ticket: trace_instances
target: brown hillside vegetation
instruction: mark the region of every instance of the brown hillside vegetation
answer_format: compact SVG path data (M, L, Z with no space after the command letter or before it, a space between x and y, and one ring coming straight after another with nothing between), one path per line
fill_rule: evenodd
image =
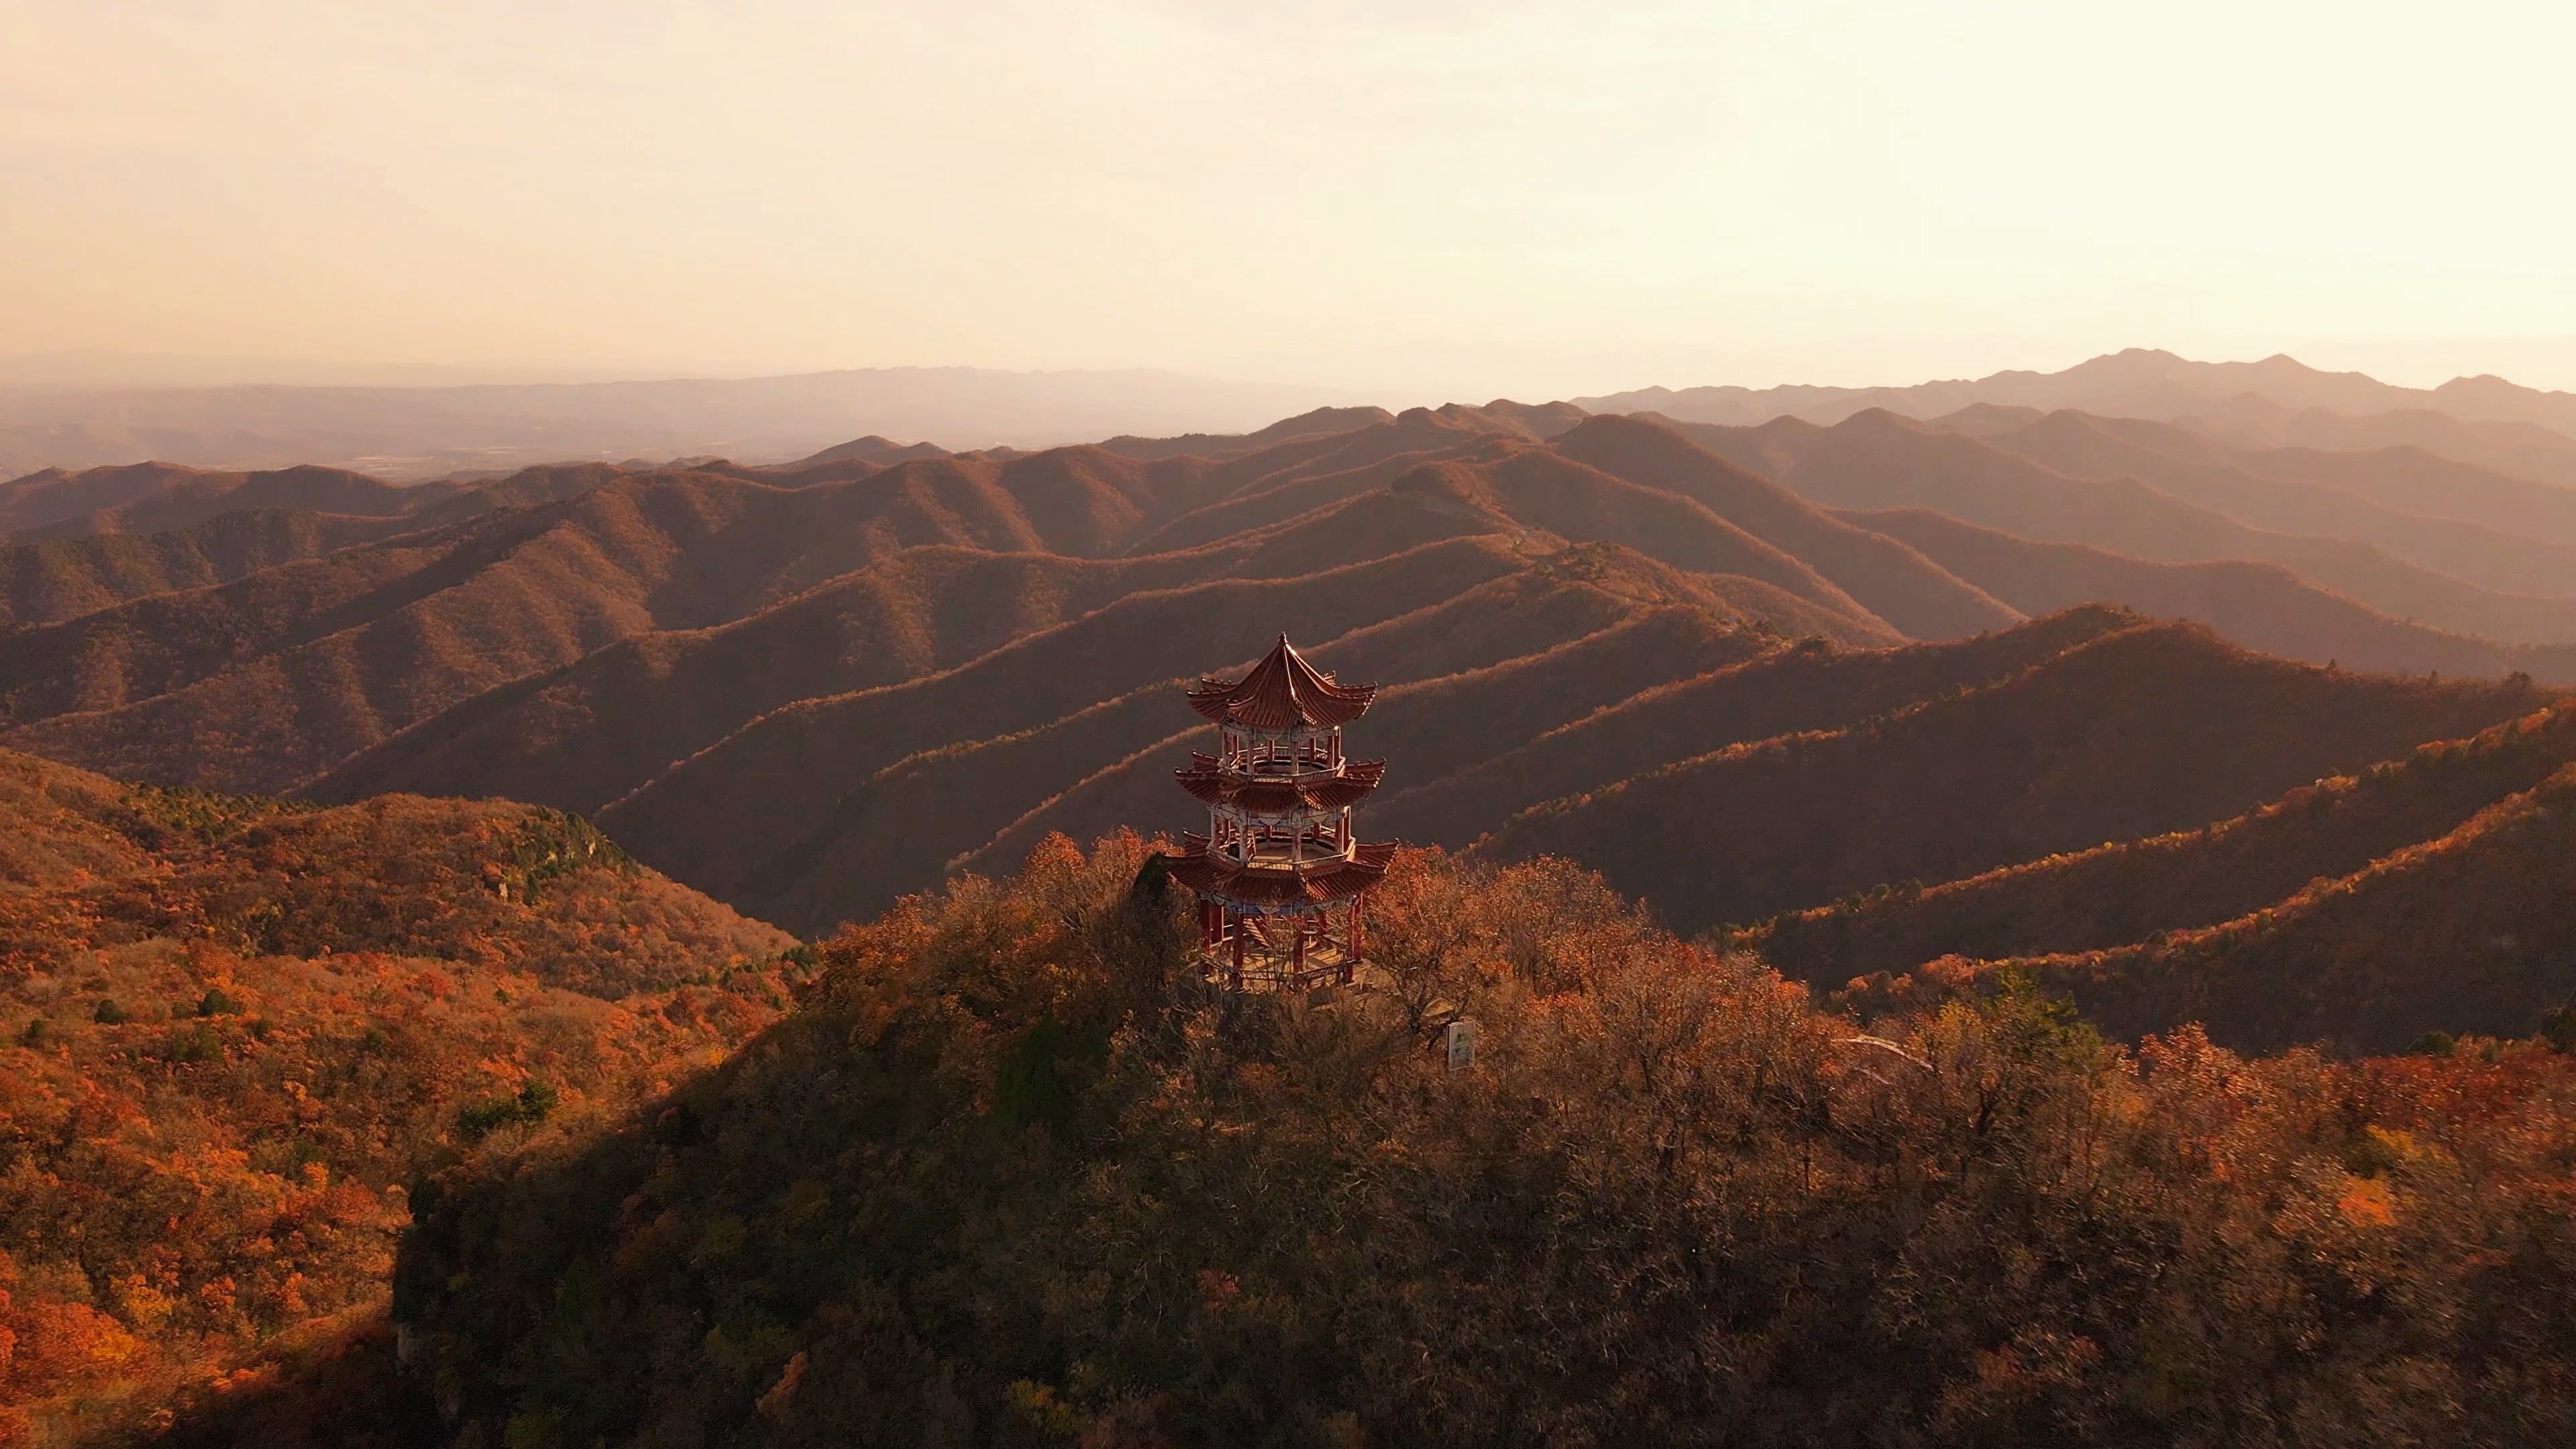
M1510 546L1488 537L1468 537L1289 581L1230 580L1129 596L1080 619L1020 639L956 669L886 688L806 701L766 714L599 813L603 827L658 867L728 900L748 868L773 847L813 837L842 797L885 767L917 752L1029 730L1195 667L1220 668L1251 657L1277 632L1318 641L1446 601L1518 570L1523 562Z
M1053 554L996 554L943 545L907 550L733 623L709 630L659 632L600 650L565 668L485 692L346 761L306 788L317 799L352 799L386 790L504 797L586 811L598 809L764 713L806 699L870 688L954 667L1028 633L1078 617L1127 594L1225 578L1284 578L1395 553L1446 538L1516 529L1508 522L1402 495L1377 494L1187 553L1086 561Z
M1478 848L1503 861L1553 854L1587 862L1684 932L1813 906L1887 882L1934 883L2105 841L2150 836L2227 819L2304 782L2398 756L2420 741L2464 735L2535 709L2545 697L2529 683L2421 682L2339 672L2247 654L2192 626L2155 623L2079 644L2008 681L1925 702L1878 721L1736 747L1634 778L1607 790L1525 811Z
M2076 953L2149 941L2167 932L2214 926L2263 911L2318 881L2340 879L2399 852L2448 835L2481 811L2540 785L2576 758L2576 709L2563 704L2456 741L2425 744L2403 757L2307 785L2234 819L2169 835L2111 843L1917 890L1883 890L1769 921L1744 940L1785 974L1833 986L1848 977L1906 973L1937 957L1999 958ZM2233 1024L2209 1018L2214 1032Z
M1382 487L1422 463L1471 453L1504 440L1478 429L1472 420L1416 407L1388 421L1350 433L1296 440L1253 454L1221 461L1210 470L1206 500L1139 536L1129 547L1135 552L1164 552L1191 549L1236 533L1279 523L1314 509Z
M2080 642L2139 624L2139 618L2115 609L2083 607L1970 641L1846 653L1810 641L1722 670L1665 684L1537 735L1513 749L1426 780L1394 776L1368 809L1371 828L1420 844L1463 847L1528 806L1586 793L1742 742L1848 726L1953 692L2008 679Z
M889 766L845 797L816 835L773 853L743 878L740 899L774 919L819 930L884 909L899 893L934 888L952 865L999 874L1049 831L1084 823L1168 825L1173 833L1192 822L1169 777L1205 740L1177 704L1182 680L1164 681L1034 730L994 740L931 750ZM1451 601L1359 629L1307 651L1321 666L1382 686L1366 737L1369 753L1432 770L1652 684L1735 660L1770 643L1687 604L1636 601L1611 594L1593 581L1551 578L1544 567L1481 587Z
M397 730L471 695L649 630L718 624L909 545L944 542L1008 549L1093 547L1139 495L1157 486L1146 464L1086 469L1101 456L970 467L946 459L908 465L848 484L791 490L706 473L624 476L577 498L293 566L284 585L264 573L215 589L159 597L0 640L0 690L21 725L15 743L122 775L227 788L287 789ZM192 648L165 668L139 672L130 659L167 653L177 640Z
M2385 614L2451 632L2521 643L2576 643L2576 598L2501 593L2404 561L2373 544L2260 529L2132 479L2077 479L1981 440L1876 412L1865 412L1829 429L1789 419L1755 428L1688 427L1686 433L1705 448L1829 507L1862 510L1919 508L2033 540L2080 543L2148 560L2185 563L2238 559L2280 563L2312 582Z
M1689 498L1808 563L1906 636L1926 640L1956 638L2019 622L2018 612L1953 576L1901 543L1840 520L1787 490L1725 462L1657 420L1603 416L1589 420L1557 440L1558 451L1631 482Z
M1109 451L1142 458L1188 456L1221 459L1255 453L1283 443L1340 436L1392 421L1396 415L1382 408L1368 407L1322 407L1277 422L1251 433L1234 435L1186 434L1162 439L1123 435L1105 440L1099 445Z
M2323 1040L2347 1051L2394 1052L2428 1031L2517 1035L2531 1032L2554 1008L2576 1009L2576 915L2565 907L2576 891L2576 767L2564 767L2541 784L2493 804L2445 836L2410 847L2338 880L2321 880L2270 907L2222 924L2101 951L2013 963L2050 990L2065 992L2107 1032L2126 1037L2200 1020L2249 1051Z
M174 1394L259 1383L276 1334L320 1332L380 1309L408 1180L475 1147L612 1113L774 1018L786 1001L778 958L790 940L636 866L579 820L522 807L386 798L334 811L131 786L1 751L0 758L0 1193L0 1326L14 1350L0 1365L0 1423L16 1442L78 1442L116 1426L132 1429Z
M122 534L0 545L0 629L63 621L139 598L228 582L277 565L308 559L414 527L408 520L359 519L301 509L261 508L229 511L188 528L153 534Z
M2308 583L2281 565L2241 560L2186 564L2149 562L2081 544L2035 542L1919 509L1844 513L1852 521L1908 543L1947 569L2025 612L2036 614L2091 601L2116 603L2149 615L2198 622L2247 647L2313 663L2333 663L2365 669L2495 677L2519 669L2552 684L2576 683L2576 646L2505 645L2396 620Z
M399 1263L395 1313L416 1351L409 1407L458 1439L891 1445L975 1443L2225 1443L2550 1442L2576 1423L2576 1319L2559 1287L2575 1255L2576 1059L2524 1041L2439 1059L2243 1061L2190 1032L2124 1052L2022 991L1886 1020L1869 1041L1764 970L1659 936L1596 880L1555 862L1483 873L1408 854L1383 893L1378 940L1402 987L1310 1011L1212 995L1177 969L1179 921L1130 837L1085 856L1055 840L1010 884L971 882L835 939L817 992L755 1046L599 1138L474 1163L442 1176ZM1480 1030L1473 1069L1443 1070L1426 1001L1471 1008Z
M351 517L390 518L450 500L465 489L460 485L441 483L402 487L342 469L309 466L258 472L228 472L154 462L70 472L55 468L0 483L0 536L21 542L108 534L164 532L196 525L227 512L258 508L295 508Z
M1782 590L1846 621L1847 628L1891 640L1902 635L1801 559L1766 542L1683 495L1631 483L1546 450L1505 444L1459 460L1427 465L1436 476L1398 481L1449 489L1465 497L1490 500L1507 515L1570 539L1616 543L1685 570L1750 578Z

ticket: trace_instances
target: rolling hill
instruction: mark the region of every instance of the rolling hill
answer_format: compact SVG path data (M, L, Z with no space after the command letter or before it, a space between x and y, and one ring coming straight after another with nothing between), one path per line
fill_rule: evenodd
M2201 623L2240 644L2291 659L2374 670L2495 677L2518 669L2551 684L2576 684L2576 646L2505 645L2396 620L2312 584L2278 564L2237 560L2190 563L2153 563L2081 544L2036 542L1920 509L1848 512L1850 521L1906 542L1951 572L2026 613L2038 614L2093 601L2116 603L2146 614Z
M2374 495L2391 491L2387 477L2371 488L2372 475L2317 465L2313 456L2239 460L2184 432L2129 420L2111 423L2080 413L2058 412L2019 430L1988 435L1985 441L2073 477L2094 480L2132 478L2260 529L2370 543L2403 560L2504 593L2549 595L2576 590L2576 546L2549 537L2576 525L2576 492L2438 464L2403 473L2408 506L2395 506ZM2283 471L2304 462L2306 477Z
M2529 683L2403 681L2292 664L2238 650L2191 625L2143 624L2078 644L2005 681L1930 699L1876 720L1719 749L1581 796L1522 811L1476 848L1498 861L1557 855L1585 862L1684 932L1756 920L1894 882L1935 883L2110 840L2151 836L2228 819L2301 783L2396 756L2422 741L2462 735L2532 710L2546 697Z
M2035 541L2079 543L2151 561L2185 563L2251 559L2281 564L2313 583L2393 618L2511 643L2576 643L2576 596L2504 594L2401 559L2372 543L2265 530L2127 477L2104 481L2074 478L1986 441L1872 410L1824 428L1790 418L1748 430L1689 425L1682 430L1702 446L1831 508L1868 511L1916 507Z
M2315 880L2340 878L2399 851L2444 836L2487 807L2541 784L2576 757L2576 711L2562 704L2459 740L2428 743L2394 760L2306 785L2233 819L2178 833L2111 843L1907 892L1883 892L1773 919L1748 938L1774 964L1800 979L1816 979L1827 968L1855 975L1905 971L1944 955L1998 958L2084 951L2148 940L2165 932L2217 925L2287 899Z
M558 670L483 692L343 762L308 788L319 799L350 799L387 790L503 796L587 811L605 805L761 715L801 700L867 689L961 665L1025 634L1079 617L1122 596L1226 578L1286 578L1405 550L1446 538L1507 531L1512 525L1463 510L1422 506L1413 495L1380 494L1322 510L1315 516L1183 553L1091 561L1044 553L994 553L941 544L909 549L732 623L708 630L658 632L602 649Z

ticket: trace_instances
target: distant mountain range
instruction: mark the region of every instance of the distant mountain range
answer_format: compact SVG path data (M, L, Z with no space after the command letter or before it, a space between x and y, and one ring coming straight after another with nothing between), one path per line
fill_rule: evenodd
M1358 398L1339 390L1237 382L1155 370L1020 372L960 367L867 369L760 378L405 387L246 386L108 390L0 389L0 473L158 461L238 469L326 463L397 479L511 470L535 462L719 455L754 461L788 460L866 432L964 447L1041 447L1114 435L1246 431L1279 416Z
M1329 667L1388 686L1372 727L1397 765L1379 812L1407 839L1575 853L1693 927L1814 905L1883 878L1872 863L1759 868L1766 892L1627 876L1609 802L1664 799L1656 772L1779 735L1857 728L2033 676L1983 709L2046 698L2053 720L2145 707L2140 732L2276 701L2166 761L2153 801L2179 814L2086 815L1915 858L1874 829L1899 875L1936 880L2082 844L2227 817L2295 784L2538 707L2532 684L2576 683L2576 592L2542 592L2576 563L2576 491L2424 452L2249 447L2166 423L1980 404L1927 421L1870 408L1827 427L1788 417L1744 428L1496 401L1481 407L1316 409L1251 432L959 454L867 436L786 464L548 465L489 481L396 488L345 470L56 469L0 486L0 514L23 540L0 548L0 743L142 781L352 801L388 792L511 798L592 814L641 857L742 910L806 931L871 912L958 869L1004 872L1041 837L1178 821L1164 768L1184 762L1195 724L1172 703L1179 680L1244 661L1285 628ZM1680 862L1724 858L1736 815L1719 809L1654 854ZM2445 676L2423 709L2384 711L2371 669ZM2231 780L2220 736L2251 752L2262 729L2286 730L2279 772ZM2040 720L1980 719L2044 769ZM2173 717L2123 692L2122 672L2171 683Z
M2201 420L2236 433L2317 426L2303 421L2317 414L2355 418L2433 414L2419 426L2442 432L2442 420L2484 426L2467 430L2493 448L2521 438L2540 451L2555 451L2576 433L2576 393L2535 391L2492 376L2456 378L2435 389L2400 388L2357 373L2327 373L2280 354L2252 363L2205 363L2153 349L2128 349L2054 373L2004 371L1977 380L1937 381L1907 387L1849 388L1811 386L1652 388L1574 401L1595 413L1653 411L1686 421L1752 426L1781 416L1829 424L1874 407L1914 419L1936 417L1974 406L2080 410L2106 416L2155 420ZM2529 439L2528 428L2559 434L2558 440ZM2349 435L2342 446L2367 446Z
M506 472L537 462L725 457L750 463L789 460L866 433L957 449L1040 448L1098 439L1187 451L1210 435L1244 434L1273 418L1367 400L1345 389L1237 382L1155 370L1018 372L971 368L884 368L756 378L427 386L46 387L23 380L0 388L0 474L156 461L238 471L325 464L398 480ZM2397 388L2356 373L2322 373L2280 355L2257 363L2205 363L2134 349L2051 374L2018 372L1899 388L1652 388L1572 401L1581 412L1655 412L1686 422L1752 427L1783 416L1829 425L1871 408L1924 420L1975 407L2083 411L2105 417L2172 422L2235 444L2354 451L2406 445L2528 478L2576 485L2576 394L2533 391L2493 377L2461 378L2434 389Z

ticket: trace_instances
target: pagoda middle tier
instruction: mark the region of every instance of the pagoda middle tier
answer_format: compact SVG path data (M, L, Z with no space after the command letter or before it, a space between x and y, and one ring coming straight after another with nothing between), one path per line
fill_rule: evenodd
M1322 906L1356 898L1383 879L1399 847L1393 842L1355 845L1347 854L1293 862L1263 860L1249 863L1210 848L1209 836L1186 832L1181 855L1170 862L1171 877L1199 894L1255 911L1293 910L1303 906Z
M1354 806L1374 792L1383 781L1386 766L1384 761L1364 761L1293 775L1266 775L1239 767L1229 767L1216 756L1193 750L1191 767L1174 773L1180 784L1194 797L1213 807L1228 807L1251 815L1270 816L1336 812Z

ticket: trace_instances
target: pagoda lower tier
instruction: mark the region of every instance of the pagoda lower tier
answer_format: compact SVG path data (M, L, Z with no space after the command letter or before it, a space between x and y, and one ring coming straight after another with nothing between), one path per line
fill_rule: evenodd
M1303 992L1323 985L1351 985L1361 961L1365 893L1383 879L1397 849L1393 842L1359 846L1346 856L1284 864L1246 865L1209 850L1206 837L1191 833L1170 866L1172 877L1200 897L1200 952L1214 973L1234 990Z
M1183 835L1184 851L1170 862L1171 877L1199 894L1251 912L1293 911L1302 907L1330 905L1362 893L1382 880L1399 846L1392 842L1357 845L1349 855L1291 863L1267 861L1249 865L1208 849L1208 837L1194 832Z

